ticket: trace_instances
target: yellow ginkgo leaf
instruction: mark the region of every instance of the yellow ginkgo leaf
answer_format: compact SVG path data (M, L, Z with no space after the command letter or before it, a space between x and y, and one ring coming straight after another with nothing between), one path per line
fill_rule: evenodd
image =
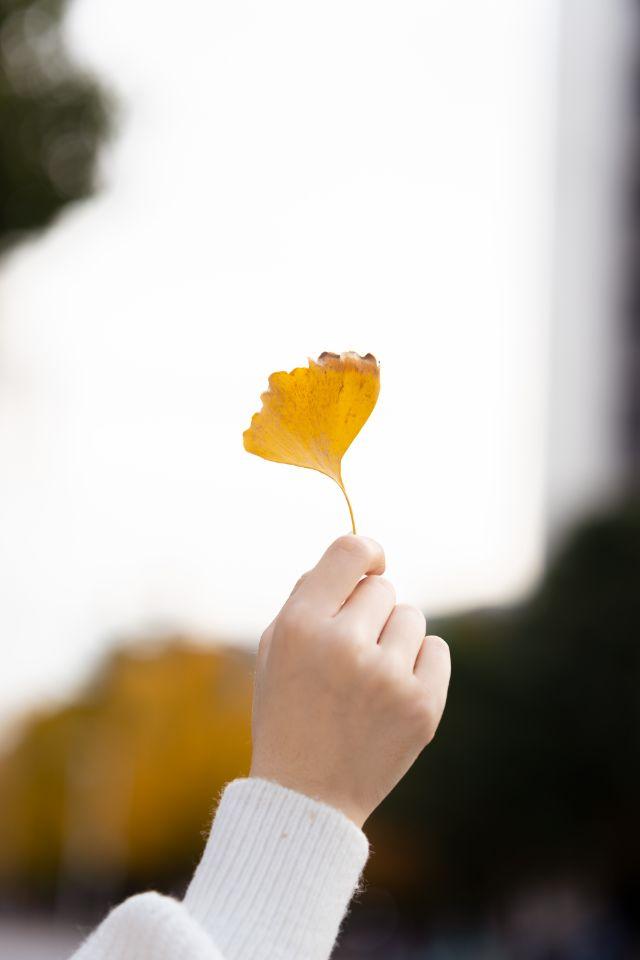
M310 359L308 367L297 368L289 372L275 372L269 378L269 390L262 394L263 409L253 416L250 428L244 432L244 446L247 451L265 459L316 470L333 479L340 486L348 505L354 534L355 522L352 508L342 480L340 461L370 415L378 399L380 380L378 363L371 353L363 357L351 351L340 355L324 352L316 362Z

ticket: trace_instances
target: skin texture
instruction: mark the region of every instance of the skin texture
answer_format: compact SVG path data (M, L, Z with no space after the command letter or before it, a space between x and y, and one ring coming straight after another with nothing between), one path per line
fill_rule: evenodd
M384 551L373 539L351 535L335 540L312 570L302 576L279 614L262 635L258 654L253 714L253 751L251 775L271 780L342 810L359 828L404 775L425 746L433 739L444 709L450 675L449 647L440 637L426 636L426 620L419 609L395 602L395 590L381 575L385 566Z

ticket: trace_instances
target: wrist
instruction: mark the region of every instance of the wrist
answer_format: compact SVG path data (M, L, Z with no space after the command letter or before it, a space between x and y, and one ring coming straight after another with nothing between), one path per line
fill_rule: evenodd
M252 778L265 780L286 788L334 809L346 816L358 829L362 828L371 811L366 811L335 784L331 784L308 775L296 771L279 768L253 761L248 775Z

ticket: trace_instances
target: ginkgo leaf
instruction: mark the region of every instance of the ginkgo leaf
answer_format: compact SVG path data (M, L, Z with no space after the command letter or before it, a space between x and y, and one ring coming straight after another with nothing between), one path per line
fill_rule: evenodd
M250 428L243 435L245 450L266 459L316 470L333 479L341 489L348 505L353 532L356 532L353 510L342 480L341 469L342 458L372 412L378 398L380 382L378 362L371 353L363 357L353 352L338 354L324 352L316 361L309 359L309 366L296 368L290 372L275 372L269 378L269 390L261 395L263 409L253 416Z

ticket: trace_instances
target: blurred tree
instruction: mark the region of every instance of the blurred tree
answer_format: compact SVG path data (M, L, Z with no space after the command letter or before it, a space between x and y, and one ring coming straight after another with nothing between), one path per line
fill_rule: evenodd
M53 904L70 909L100 907L133 889L178 883L192 871L202 847L202 831L207 828L215 798L226 781L247 773L250 756L250 726L253 656L233 649L204 649L178 637L116 650L83 693L70 704L29 718L14 748L7 751L0 766L0 889L15 902Z
M417 913L424 917L453 912L464 914L487 911L527 884L562 878L590 884L621 907L632 901L640 888L640 836L636 825L640 801L640 502L634 500L583 523L559 550L539 588L528 601L510 610L456 617L430 627L450 640L454 671L447 710L437 739L377 814L381 822L403 824L413 841L419 881L411 892ZM385 871L383 858L371 867Z
M46 227L67 204L91 195L95 185L95 162L98 148L109 128L110 101L94 80L72 63L65 47L62 33L63 17L68 0L0 0L0 254L33 232Z
M530 599L508 610L469 614L430 626L450 640L454 671L447 710L436 740L367 824L375 854L366 870L372 891L383 891L400 909L404 920L423 925L493 912L530 883L567 879L590 883L631 916L640 882L637 813L640 808L640 589L640 503L634 501L584 523L567 541ZM170 887L187 876L196 861L215 795L225 781L246 771L249 761L252 657L240 651L194 647L183 641L116 651L92 683L72 703L26 722L0 760L0 889L6 898L66 899L75 908L94 900L112 901L129 890L151 885Z

